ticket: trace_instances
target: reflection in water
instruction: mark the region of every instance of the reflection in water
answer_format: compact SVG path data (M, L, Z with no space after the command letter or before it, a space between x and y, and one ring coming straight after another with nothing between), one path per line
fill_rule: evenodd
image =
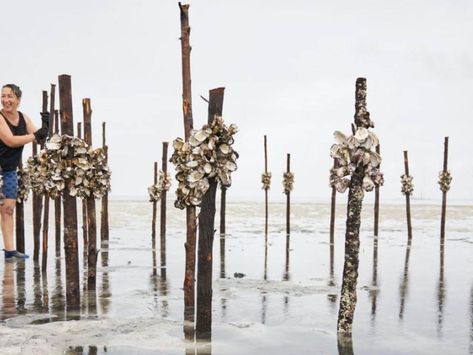
M408 243L406 249L404 268L403 276L402 281L400 287L400 305L399 318L403 320L404 311L405 307L405 303L407 299L408 291L408 280L409 264L410 252L411 248L412 238L408 238Z
M285 265L285 271L283 275L283 281L288 281L290 280L289 267L289 261L290 243L290 234L287 234L286 237L286 253L285 258L286 256Z
M153 260L153 268L152 273L150 276L150 285L153 292L154 306L156 313L158 309L158 299L161 298L161 315L164 319L168 316L169 312L168 306L168 302L166 298L168 291L168 281L167 283L165 268L166 270L166 265L161 264L161 276L157 274L157 262L155 245L155 241L153 240L152 256Z
M226 277L225 272L225 234L220 234L220 278L224 278Z
M473 354L473 287L472 285L470 292L470 335L469 350L469 354Z
M209 342L199 342L195 343L189 343L185 350L185 355L211 355L212 353L212 344Z
M108 266L109 260L108 241L102 241L101 246L101 263L103 271L102 272L102 282L99 297L100 302L101 306L101 311L104 316L108 313L111 301L110 281L109 282Z
M266 323L266 319L267 303L267 296L265 291L262 295L262 302L261 319L261 323L264 324Z
M58 316L60 320L63 320L65 316L65 297L63 292L61 272L61 260L58 256L55 261L55 286L53 294L51 298L51 307L54 314Z
M372 287L369 293L369 297L371 298L371 320L374 322L376 314L377 301L377 297L379 292L378 283L378 275L377 271L378 265L378 236L374 236L373 243L373 259L372 282Z
M21 315L26 313L26 309L25 306L26 302L25 281L25 262L21 261L20 261L16 263L16 277L17 299L17 313Z
M329 272L328 287L332 287L336 286L336 283L334 271L334 245L332 242L330 245L330 261ZM328 294L327 296L332 314L337 311L337 305L338 293L331 293L333 294Z
M6 260L4 266L4 271L2 285L3 292L2 299L2 309L0 321L16 316L15 293L14 270L15 265L15 261L11 260Z
M337 339L337 343L338 351L339 355L354 355L352 337L339 336Z
M40 267L38 261L34 261L33 285L33 296L34 294L33 310L37 313L42 313L43 309L43 299L42 295L41 276L41 272Z
M440 267L438 287L438 294L437 292L438 298L438 335L441 339L442 333L444 306L446 295L446 282L444 278L444 246L443 242L440 246Z
M96 355L98 354L98 350L97 346L90 346L86 347L80 346L76 346L78 347L69 347L65 352L66 355ZM107 353L107 348L103 346L103 352L100 353Z

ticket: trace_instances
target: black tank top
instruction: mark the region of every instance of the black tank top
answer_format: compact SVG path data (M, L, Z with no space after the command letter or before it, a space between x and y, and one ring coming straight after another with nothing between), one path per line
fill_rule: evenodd
M0 166L3 171L7 171L16 170L21 160L22 156L23 146L19 147L12 148L7 146L4 142L0 140ZM19 122L17 126L12 125L7 118L0 113L0 114L5 121L9 127L13 135L18 136L27 134L26 122L22 113L18 111L19 117Z

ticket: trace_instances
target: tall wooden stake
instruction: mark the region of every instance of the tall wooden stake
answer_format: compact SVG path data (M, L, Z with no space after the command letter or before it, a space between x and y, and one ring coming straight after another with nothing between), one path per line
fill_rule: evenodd
M335 186L332 186L331 205L330 227L330 245L334 245L335 224L336 204L336 194L337 192ZM334 170L337 166L336 165L336 161L334 158L334 162L333 166Z
M82 215L82 221L83 243L83 252L84 258L85 260L88 253L88 228L87 209L87 205L85 199L81 199ZM77 137L82 140L82 122L78 122L77 125Z
M289 236L290 234L290 192L289 190L286 194L286 235ZM289 175L290 171L290 154L287 154L287 172Z
M221 202L220 217L220 239L219 237L220 243L220 277L225 279L225 238L226 230L225 226L226 222L225 223L226 209L226 186L221 186L221 197L220 204Z
M55 211L55 241L56 257L60 257L61 251L60 245L61 245L61 196L57 196L54 201ZM59 111L55 109L54 114L54 132L55 134L59 134Z
M25 237L24 224L24 201L20 202L16 201L15 216L16 238L16 250L23 253L25 252L25 240L24 235ZM22 170L23 166L22 167L22 163L20 160L19 169Z
M87 212L87 218L88 250L88 290L95 290L96 286L96 274L97 256L98 252L96 239L97 235L96 218L96 206L94 194L92 192L91 195L86 198ZM93 146L92 141L92 131L91 120L92 112L90 100L89 98L84 98L82 102L83 106L84 130L84 141L91 147Z
M194 284L195 272L196 228L196 207L187 207L186 212L186 244L185 242L186 255L184 285L184 331L186 340L193 339L194 335L195 286ZM191 85L190 56L191 47L189 39L190 35L189 18L188 13L189 7L188 3L183 5L179 2L180 13L181 33L182 75L183 92L182 97L183 102L182 105L184 122L185 140L187 141L193 128L192 104Z
M405 193L406 203L406 216L407 220L408 238L409 242L412 238L412 228L411 219L410 198L410 191L409 193ZM409 177L409 170L408 155L408 151L404 151L404 159L405 175Z
M268 189L265 188L265 238L265 243L267 243L268 225ZM265 174L268 174L268 167L267 148L267 137L268 136L264 135L264 170Z
M196 331L196 339L211 340L212 311L212 276L213 254L214 224L215 213L216 209L215 205L216 193L218 183L215 177L209 179L209 188L202 198L201 208L199 216L199 232L198 255L197 294ZM208 123L211 124L215 116L221 116L223 108L224 88L220 87L209 91Z
M155 245L156 229L157 209L157 201L153 201L152 204L152 239L153 245ZM158 163L154 161L153 177L154 185L156 185L158 181Z
M379 234L378 235L379 225L379 207L380 189L380 185L376 183L375 190L374 213L374 234L375 238L377 238ZM379 155L380 153L380 146L379 143L376 147L376 151Z
M102 196L101 203L101 244L103 248L105 243L108 243L109 237L109 230L108 207L108 191ZM108 163L108 147L106 144L106 122L102 122L102 148L104 149L105 159L106 163Z
M161 277L165 279L166 277L166 208L167 192L164 188L161 193L160 216L160 255L161 273ZM167 176L168 148L168 142L163 142L162 147L162 170L165 176Z
M444 243L445 237L445 227L446 215L447 195L447 191L445 190L446 191L442 191L442 201L441 222L441 245L445 244ZM444 140L444 151L443 172L444 174L448 173L448 147L449 137L445 137Z
M79 268L77 226L77 203L76 198L69 195L69 189L66 184L63 194L64 226L64 242L66 269L66 298L67 310L70 311L79 309L80 303L80 289ZM61 119L61 129L62 133L72 136L74 135L73 128L73 115L71 85L71 76L63 74L59 76L59 91ZM68 153L68 158L72 160L73 154L72 148Z

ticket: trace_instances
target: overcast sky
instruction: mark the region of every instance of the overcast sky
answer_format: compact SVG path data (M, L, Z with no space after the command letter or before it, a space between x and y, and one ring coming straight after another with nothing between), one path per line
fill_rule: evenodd
M449 199L473 199L473 141L472 137L473 87L473 2L468 0L354 1L304 1L196 0L190 2L191 58L194 127L201 127L207 120L207 105L199 96L208 96L208 89L225 86L224 119L240 128L234 145L240 156L228 199L262 199L261 176L263 169L263 135L268 135L269 169L273 175L270 199L282 201L282 176L286 162L286 153L290 153L295 179L294 200L329 200L328 174L332 163L329 153L335 129L349 133L354 113L354 90L356 77L366 77L368 88L367 102L381 145L385 178L382 196L387 199L401 198L399 177L403 172L403 150L409 151L411 173L414 177L414 197L441 200L437 179L442 166L444 136L450 136L449 167L453 177ZM112 178L112 197L147 195L147 187L153 183L153 161L161 161L162 143L184 135L181 105L182 90L179 7L176 1L137 0L25 1L2 2L0 70L2 83L17 83L24 92L21 108L39 123L42 90L48 90L61 74L71 74L75 124L82 119L82 98L92 98L94 145L101 145L101 122L106 120ZM32 151L28 146L24 159Z

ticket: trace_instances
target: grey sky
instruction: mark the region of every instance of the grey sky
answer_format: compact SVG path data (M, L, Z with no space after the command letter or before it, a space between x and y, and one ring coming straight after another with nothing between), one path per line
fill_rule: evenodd
M271 200L282 199L282 173L285 168L286 153L291 153L295 181L294 200L329 199L328 172L331 162L329 152L335 130L349 132L354 112L354 87L357 76L366 76L368 87L368 108L376 125L375 131L380 138L385 182L382 194L386 198L401 198L399 177L403 172L402 150L408 149L415 186L414 197L441 199L437 181L442 166L443 138L450 135L450 167L453 177L450 199L473 199L473 142L471 138L471 115L473 107L473 1L410 1L224 1L197 0L190 2L192 89L195 128L205 123L207 106L199 95L207 96L209 89L225 85L224 119L239 126L235 147L240 154L239 168L234 174L229 199L262 199L260 178L263 167L263 135L268 134L269 168L273 175ZM152 182L153 161L161 161L161 143L183 135L179 8L176 1L89 0L75 1L8 1L2 5L1 29L3 48L0 58L1 83L15 82L25 91L21 109L39 121L41 91L57 81L57 76L66 73L72 76L75 123L82 119L81 98L90 97L92 101L95 146L101 143L101 121L107 121L111 168L113 172L112 196L147 196L147 188Z

